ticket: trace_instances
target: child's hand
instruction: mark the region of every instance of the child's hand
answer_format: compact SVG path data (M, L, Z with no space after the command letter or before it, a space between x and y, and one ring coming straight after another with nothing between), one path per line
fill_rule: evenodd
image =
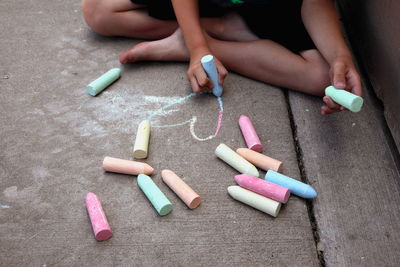
M214 87L213 83L208 77L201 64L201 58L206 55L212 53L208 52L203 52L192 56L190 60L189 70L188 68L187 75L188 79L191 84L193 92L197 93L205 91L210 93ZM218 82L221 86L223 84L224 80L228 73L226 69L218 59L214 57L215 62L218 73Z
M353 64L351 57L339 57L335 59L331 66L330 72L331 80L331 84L338 89L343 89L348 91L359 96L362 96L362 89L360 77L358 73ZM327 104L321 107L321 115L327 115L336 112L346 110L344 107L337 104L328 96L324 96L323 101Z

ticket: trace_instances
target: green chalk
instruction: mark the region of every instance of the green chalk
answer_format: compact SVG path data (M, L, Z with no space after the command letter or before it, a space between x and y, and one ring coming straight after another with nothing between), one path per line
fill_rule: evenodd
M90 83L87 87L87 93L92 96L96 96L98 94L115 81L120 77L121 69L119 68L113 68L107 72L102 75L98 78Z
M172 204L167 198L161 191L149 176L142 174L140 174L137 179L138 185L140 188L144 193L158 213L159 215L164 216L168 214L172 211Z
M358 96L347 91L346 90L338 89L333 86L330 86L325 89L325 94L331 98L335 102L354 112L359 112L361 109L364 101L362 97Z

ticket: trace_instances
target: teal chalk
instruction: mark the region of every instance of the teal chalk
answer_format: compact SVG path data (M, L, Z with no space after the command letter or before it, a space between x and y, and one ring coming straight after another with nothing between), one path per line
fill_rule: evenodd
M223 90L222 86L219 85L218 80L218 74L213 56L211 55L207 55L203 57L202 56L201 63L202 65L209 78L210 78L214 86L213 90L213 94L218 97L222 96Z
M294 194L301 197L306 198L316 198L317 196L317 192L309 185L279 173L269 169L265 176L264 180L281 186L287 188Z
M167 198L161 191L149 176L142 174L140 174L137 179L138 185L140 188L144 193L158 213L159 215L164 216L168 214L172 211L172 204Z
M98 94L119 78L121 73L121 69L119 68L113 68L107 72L102 75L98 78L90 83L87 87L87 93L92 96L96 96Z
M333 86L330 86L325 89L325 93L327 97L328 96L335 102L354 112L359 112L361 109L364 101L362 97L358 96L347 91L346 90L338 89Z

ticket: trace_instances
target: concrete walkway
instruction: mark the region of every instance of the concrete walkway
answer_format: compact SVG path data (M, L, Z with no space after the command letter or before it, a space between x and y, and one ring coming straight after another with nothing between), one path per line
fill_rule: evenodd
M190 134L188 125L172 128L156 128L152 130L150 152L147 162L155 168L152 178L174 205L174 211L166 217L158 216L136 184L136 177L106 173L101 168L103 157L108 156L130 159L138 123L159 107L190 93L190 87L185 77L186 63L143 63L124 66L121 79L97 97L86 95L85 85L112 67L119 67L118 54L138 41L119 38L102 38L89 30L81 17L80 1L4 1L0 2L0 59L0 266L283 266L396 266L400 259L400 213L399 174L385 136L381 111L373 105L373 97L367 95L367 104L360 114L343 113L327 117L319 116L320 99L282 90L231 73L227 79L223 98L225 107L221 133L215 138L206 142L195 141ZM234 148L245 146L236 121L242 113L250 116L265 146L265 153L284 162L284 174L312 183L320 195L312 203L292 196L276 219L237 202L228 196L226 188L234 183L235 171L214 156L214 150L220 142ZM215 131L218 108L215 96L203 95L191 99L154 118L154 125L177 123L197 116L196 133L203 138ZM101 199L114 235L109 241L97 242L94 238L84 204L84 197L88 191L96 193ZM190 211L161 180L160 171L165 168L172 169L193 187L205 199L199 208Z

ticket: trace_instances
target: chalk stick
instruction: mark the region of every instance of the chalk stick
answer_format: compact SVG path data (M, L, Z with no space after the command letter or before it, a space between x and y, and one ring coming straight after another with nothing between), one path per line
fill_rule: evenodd
M272 170L268 170L268 171L265 176L264 180L268 181L275 184L288 188L291 192L291 193L301 197L304 198L308 198L312 199L317 197L317 192L309 185L284 175L276 172Z
M330 86L325 89L325 94L330 97L333 101L343 106L353 112L359 112L361 109L364 101L362 97L358 96L347 91L346 90L338 89L333 86Z
M100 198L99 200L98 196L91 192L89 192L86 196L85 200L87 211L88 212L94 234L97 241L103 241L108 239L112 237L112 231L109 225L105 214L101 205Z
M228 191L229 195L233 198L254 208L266 213L274 217L278 215L281 207L281 203L271 199L267 198L256 193L250 191L239 186L229 186Z
M141 159L147 158L148 154L148 150L150 133L151 125L150 126L150 121L146 120L144 120L139 124L135 141L134 149L133 154L134 158Z
M113 68L107 72L102 75L98 78L90 83L87 87L87 93L92 96L96 96L98 94L114 82L120 77L121 70L118 68Z
M189 186L179 177L172 171L170 170L163 170L161 173L163 181L176 193L179 197L190 209L194 209L199 206L202 200L200 196Z
M138 185L140 188L144 193L158 213L159 215L164 216L168 214L172 211L172 205L171 203L149 176L142 174L141 173L138 177L137 181Z
M105 157L103 161L103 165L102 165L104 170L109 172L113 172L125 174L135 175L142 174L150 175L152 174L154 170L151 166L146 163L139 162L110 157Z
M218 157L234 168L241 173L246 174L257 177L259 177L259 173L255 166L254 166L249 162L242 157L227 146L222 143L216 148L215 153L217 157Z
M244 174L234 176L235 180L241 187L266 197L272 199L281 203L286 203L290 195L290 191L286 188L276 184L271 183L262 179Z
M201 62L203 68L208 76L211 80L214 86L213 90L213 94L218 97L222 96L223 90L222 86L218 83L218 74L213 55L207 55L202 57Z
M249 117L245 116L246 115L241 115L239 119L239 124L241 131L246 143L248 148L250 149L261 153L263 150L263 145L262 145L260 140Z
M263 154L257 152L250 149L244 148L239 148L235 151L244 158L251 163L255 165L255 166L267 171L267 170L271 169L278 172L280 171L282 166L282 162L278 160L274 159Z

